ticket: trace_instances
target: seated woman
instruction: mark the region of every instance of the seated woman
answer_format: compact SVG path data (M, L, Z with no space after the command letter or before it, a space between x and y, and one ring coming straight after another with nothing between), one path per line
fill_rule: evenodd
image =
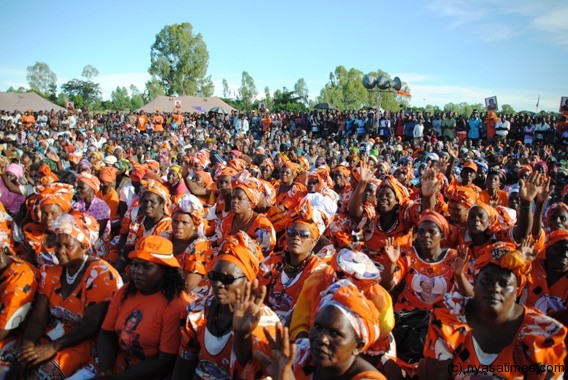
M188 192L187 185L186 187L185 181L182 180L182 170L181 166L177 165L171 165L168 171L167 176L167 186L170 193L172 197L172 202L176 202L177 198Z
M566 319L565 315L568 307L568 231L564 230L557 230L552 232L548 235L544 254L539 254L532 263L532 268L530 276L528 278L527 285L521 297L521 304L528 306L535 307L544 313L553 317L566 323ZM559 317L564 314L563 318Z
M259 277L259 284L267 286L267 306L271 307L279 317L282 323L286 325L290 324L289 319L305 282L308 277L315 271L323 268L325 264L319 257L314 254L313 250L319 239L321 233L318 226L323 224L321 213L311 205L305 198L290 214L286 234L286 244L283 252L271 253L261 265L261 273Z
M59 379L67 378L91 360L96 338L112 297L122 284L119 274L105 261L88 255L88 251L98 236L98 222L88 215L77 211L72 212L53 221L53 230L56 236L56 244L55 253L58 264L53 266L44 266L40 268L40 281L39 289L29 321L23 334L18 363L13 368L15 378L25 370L29 376L40 378Z
M548 317L536 309L518 305L515 301L521 292L531 265L520 252L515 250L515 245L500 242L486 247L477 258L474 268L475 277L473 298L466 298L456 293L449 293L444 296L443 303L433 311L424 352L426 358L420 374L423 379L438 378L450 378L465 379L475 375L484 377L509 379L518 378L538 379L545 378L561 378L563 374L556 372L564 362L566 351L565 341L567 329L554 319ZM529 372L520 372L529 368L534 368Z
M24 174L23 167L15 162L6 166L0 165L0 203L6 206L8 212L12 215L17 214L26 197L23 193L20 186L24 183L19 182L25 179Z
M141 185L144 191L141 197L141 205L132 208L128 210L121 223L121 236L118 245L118 256L115 266L119 272L123 271L129 262L128 257L128 253L133 250L136 242L143 237L151 235L161 236L169 239L171 237L170 196L169 192L163 185L156 181L151 179L146 180L142 178Z
M172 243L166 238L151 235L144 237L137 242L135 249L129 253L131 264L131 280L113 298L98 338L97 347L99 361L97 374L102 377L107 376L114 379L165 378L170 374L180 342L179 326L186 314L185 309L189 300L183 292L184 284L178 261L174 256Z
M84 212L96 219L100 226L99 237L103 236L105 232L110 232L110 224L108 223L110 218L110 208L103 200L96 196L97 193L100 189L100 181L96 176L86 173L82 173L77 176L77 187L76 185L78 200L73 205L74 209Z
M272 352L268 355L259 351L255 351L255 356L273 378L284 379L386 379L372 365L358 355L369 348L379 336L378 319L378 312L374 304L363 295L354 284L347 280L340 280L328 288L324 293L315 313L315 319L309 333L309 339L298 339L295 344L290 344L287 328L278 327L276 339L270 337Z
M208 281L206 281L207 269L207 261L210 260L213 254L211 244L204 235L204 231L203 206L197 197L188 193L180 197L176 205L172 217L172 232L173 254L178 260L184 276L186 292L196 295L204 296L208 295L210 288Z
M272 225L265 215L257 213L254 209L257 205L260 199L260 189L262 185L259 180L250 176L249 172L245 170L233 178L233 193L231 199L232 205L232 209L224 219L219 227L218 238L218 243L224 241L228 236L233 235L240 231L244 231L260 245L264 256L272 252L276 244L276 235Z
M187 322L183 333L182 341L174 372L173 379L219 379L242 378L253 379L258 377L259 364L252 358L252 347L269 352L265 330L272 331L279 320L272 310L262 304L267 289L259 287L256 279L263 256L259 246L245 233L241 231L227 239L221 246L212 268L207 275L212 286L213 294L189 304Z
M40 265L56 265L58 262L55 254L56 236L52 226L53 221L67 213L71 210L74 193L74 189L71 185L60 183L52 183L44 188L37 197L36 204L39 209L40 213L39 221L27 223L23 229L25 240L24 239L25 258L29 263Z
M300 168L297 164L289 160L283 155L279 155L282 161L282 166L279 170L279 175L280 181L276 189L277 193L276 198L276 205L286 211L294 208L305 195L307 191L306 185L298 181L297 180Z

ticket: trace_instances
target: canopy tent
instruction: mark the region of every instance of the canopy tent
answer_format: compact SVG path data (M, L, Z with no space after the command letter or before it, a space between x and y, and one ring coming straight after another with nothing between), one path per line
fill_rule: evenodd
M34 92L24 93L16 93L0 92L0 110L3 110L11 112L18 110L22 112L30 108L33 111L49 111L53 110L58 111L64 110L65 109L43 98Z
M201 107L208 111L215 107L221 107L229 112L236 109L232 107L218 97L206 97L184 96L178 97L158 96L138 110L150 113L156 112L156 110L160 110L162 112L173 112L178 101L181 103L181 112L188 112L192 113L197 111L197 107Z

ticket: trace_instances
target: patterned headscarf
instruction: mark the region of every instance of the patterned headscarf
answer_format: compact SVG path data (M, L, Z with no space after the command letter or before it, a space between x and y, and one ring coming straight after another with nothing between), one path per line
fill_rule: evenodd
M252 177L248 171L244 170L237 175L233 177L232 184L233 190L240 189L245 192L252 205L253 210L257 206L260 199L260 195L262 186L261 182L256 178Z
M105 167L100 170L99 175L101 181L109 182L113 182L116 180L117 170L119 170L113 167Z
M238 172L240 172L246 169L247 165L247 162L244 160L239 158L235 158L230 161L229 160L228 166L232 168Z
M564 240L568 240L568 231L564 230L557 230L548 234L546 238L545 248L547 249L553 245L559 242Z
M83 182L92 189L95 193L99 191L100 189L100 183L99 179L95 176L89 173L79 173L77 177L77 182Z
M88 249L93 246L99 237L99 224L95 218L85 213L75 210L61 216L52 222L52 228L55 234L67 234L74 238Z
M66 213L70 211L72 206L73 198L75 192L73 186L68 184L60 183L53 183L42 190L38 196L40 209L48 205L57 205Z
M289 211L286 217L287 221L286 226L286 230L294 223L298 223L307 227L311 233L316 242L327 227L320 211L312 206L312 204L305 198L300 201L296 207Z
M239 231L237 234L229 236L228 238L223 241L219 249L219 253L216 260L222 260L230 262L238 266L247 278L249 282L252 282L258 275L260 264L264 258L260 247L253 239L249 237L247 233L243 231Z
M379 186L378 191L383 188L387 187L393 190L396 199L400 205L405 205L409 200L410 195L406 187L401 184L394 176L390 175L386 175Z
M380 272L368 255L362 252L343 248L334 254L331 259L331 265L336 273L339 272L346 276L361 290L365 289L380 282Z
M273 171L275 167L274 168L274 164L271 158L268 157L264 159L260 165L261 168L267 166L269 167L271 171Z
M444 193L448 200L452 200L459 204L468 209L472 207L476 204L478 197L474 190L468 187L462 186L453 186L453 185L447 188L447 191Z
M157 181L150 179L141 179L141 186L148 192L153 193L157 195L164 200L165 208L164 212L169 215L169 211L171 203L170 194L167 188L163 185Z
M319 183L315 188L315 192L321 192L327 188L333 188L333 182L330 177L329 170L325 167L320 167L320 168L310 171L308 177L308 181L311 179L317 179Z
M338 166L332 171L342 173L345 178L348 179L350 178L351 173L350 169L344 166Z
M322 297L316 312L328 306L333 306L340 310L352 326L357 336L363 343L362 351L367 350L378 338L380 334L379 327L379 312L374 304L360 292L354 284L347 280L343 279L334 283L326 290L322 293Z
M501 227L499 218L499 214L494 207L491 206L487 204L483 203L479 203L473 206L475 207L479 207L485 211L489 217L490 223L489 227L487 228L487 232L492 233L493 233L497 232L501 230Z
M186 193L181 197L179 199L175 205L172 214L179 211L185 214L189 214L199 233L203 234L204 211L203 206L200 200L194 195L190 193Z
M261 185L260 190L265 196L266 202L268 207L269 207L273 206L276 202L276 191L274 187L270 182L261 179L259 180L262 186Z
M55 175L47 164L43 163L39 168L37 173L41 175L40 182L41 184L45 186L58 181L59 179L57 175Z
M515 244L504 242L499 242L483 248L479 253L479 257L476 259L473 270L475 276L477 276L479 272L490 264L493 264L510 271L517 277L517 283L518 287L517 292L517 296L519 296L524 288L527 276L529 275L531 268L531 264L526 259L522 253L518 251Z

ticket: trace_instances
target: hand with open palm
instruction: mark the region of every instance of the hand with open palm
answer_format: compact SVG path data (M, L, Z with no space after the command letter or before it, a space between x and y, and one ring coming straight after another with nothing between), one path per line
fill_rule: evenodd
M457 249L458 254L455 258L450 264L455 274L458 275L464 274L466 268L470 261L470 257L469 250L467 246L462 244L458 246L458 251Z
M385 250L385 252L391 263L395 264L399 260L401 252L400 248L400 244L397 242L395 247L394 242L394 238L392 237L388 237L386 241Z
M421 189L423 197L430 197L436 194L439 190L439 186L440 182L437 177L435 169L427 169L424 173L421 178Z
M370 182L373 178L375 173L377 169L373 167L372 160L371 162L368 158L364 158L360 163L359 169L360 179L361 182L366 183Z
M295 344L290 342L289 331L287 327L283 327L279 322L276 326L276 336L274 340L266 328L264 330L265 334L269 341L271 350L271 356L269 357L262 352L257 350L254 351L254 355L261 364L266 373L274 379L277 380L288 380L295 379L292 367L296 354L296 348Z
M267 291L266 286L259 287L258 279L255 279L252 284L248 282L245 286L244 292L241 294L240 290L237 290L236 295L236 301L233 314L233 332L246 337L250 335L257 326L259 321L264 299Z

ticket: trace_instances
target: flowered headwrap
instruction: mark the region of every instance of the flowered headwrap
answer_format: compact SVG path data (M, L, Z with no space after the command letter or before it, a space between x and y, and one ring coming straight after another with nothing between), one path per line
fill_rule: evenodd
M229 160L228 166L233 168L234 169L238 172L245 170L247 166L247 162L242 159L238 158L235 158L230 161Z
M555 203L547 210L545 218L546 222L546 226L549 227L551 221L552 213L558 209L563 210L567 213L568 213L568 205L562 202L557 202L559 203Z
M487 213L490 223L488 229L487 227L487 232L491 233L495 233L501 229L499 218L499 214L494 207L491 206L487 204L481 202L474 205L474 207L478 207L482 209Z
M251 203L253 209L257 206L260 199L260 194L262 185L258 179L251 176L247 170L245 170L233 177L232 184L233 191L237 189L244 191Z
M431 210L427 210L422 213L418 225L426 221L432 222L432 223L436 224L444 236L449 236L450 232L450 228L448 223L445 217L437 212Z
M178 178L181 179L182 177L182 170L181 166L177 165L172 165L169 167L169 171L171 171L177 174Z
M259 271L259 267L264 258L260 247L245 231L240 231L236 234L230 236L222 242L219 249L219 253L216 260L222 260L230 262L238 266L247 278L250 283L256 278Z
M40 209L46 206L51 205L56 205L60 207L65 213L69 212L71 209L74 193L74 189L72 185L61 183L53 183L42 190L38 196Z
M167 188L163 185L157 181L150 179L141 179L141 186L148 192L153 193L159 196L164 201L165 207L164 213L169 214L170 205L171 203L170 194Z
M410 195L406 187L401 184L394 176L390 175L386 175L382 181L377 191L385 187L387 187L393 190L396 199L400 205L405 205L409 200Z
M171 241L161 236L153 235L148 235L139 240L136 244L135 249L127 255L131 259L139 259L151 262L168 267L179 268L180 266L178 261L173 254L173 245Z
M321 192L327 188L333 188L333 182L330 177L328 169L325 167L320 167L320 168L310 171L308 177L308 181L314 178L318 180L318 185L314 187L316 192Z
M300 170L299 165L289 160L285 161L284 161L283 165L281 169L281 170L284 168L290 168L292 171L294 176L296 176L299 174Z
M360 351L366 351L378 338L380 334L379 327L379 312L374 304L362 294L352 282L343 279L334 283L326 290L322 293L322 297L317 312L327 306L333 306L340 310L352 326L357 336L364 344Z
M215 182L218 182L221 177L226 177L226 176L231 178L237 174L238 172L234 169L231 167L227 167L223 168L219 168L215 173L214 176Z
M347 276L349 280L355 284L358 289L362 290L379 283L381 278L379 269L374 264L367 254L359 251L355 251L345 248L343 248L334 254L331 259L331 265L336 273L340 273L340 278Z
M498 214L498 218L499 222L500 230L504 230L515 226L517 221L516 211L510 208L503 206L496 206L495 209Z
M264 159L260 165L261 168L267 166L269 167L271 171L273 171L275 167L274 168L274 164L271 158L268 157Z
M308 200L304 198L300 201L296 207L289 211L286 217L287 221L286 226L286 230L294 223L302 224L308 228L314 240L318 241L320 236L321 236L327 227L321 212L316 207L315 209Z
M478 197L474 190L468 187L462 186L455 186L451 185L447 190L445 194L448 200L452 200L459 204L468 209L472 207L476 204Z
M192 156L190 161L195 165L196 165L200 166L205 169L206 168L210 165L211 161L210 160L210 153L205 150L200 150Z
M204 211L203 206L200 200L194 195L190 193L186 193L181 197L179 199L175 205L172 214L176 212L180 212L185 214L189 214L192 220L198 231L198 233L203 234Z
M61 216L52 222L52 228L55 234L67 234L74 238L88 249L93 246L99 237L99 224L95 218L85 213L75 210Z
M347 167L343 166L338 166L332 171L342 173L345 178L348 179L350 178L351 172Z
M89 173L79 173L77 177L77 182L83 182L92 189L95 193L99 191L100 189L100 183L99 179L95 176Z
M547 249L553 245L559 242L564 240L568 240L568 231L564 230L555 230L547 235L546 239L545 248Z
M265 196L266 202L268 207L269 207L273 206L276 202L276 191L274 187L270 182L260 179L259 180L261 184L262 185L260 189L261 191Z
M479 275L479 272L490 264L496 265L504 269L509 270L517 277L517 296L519 296L524 288L527 276L530 272L531 268L531 264L526 259L522 253L518 251L515 244L504 242L499 242L483 248L479 253L479 257L476 259L473 270L475 276Z

